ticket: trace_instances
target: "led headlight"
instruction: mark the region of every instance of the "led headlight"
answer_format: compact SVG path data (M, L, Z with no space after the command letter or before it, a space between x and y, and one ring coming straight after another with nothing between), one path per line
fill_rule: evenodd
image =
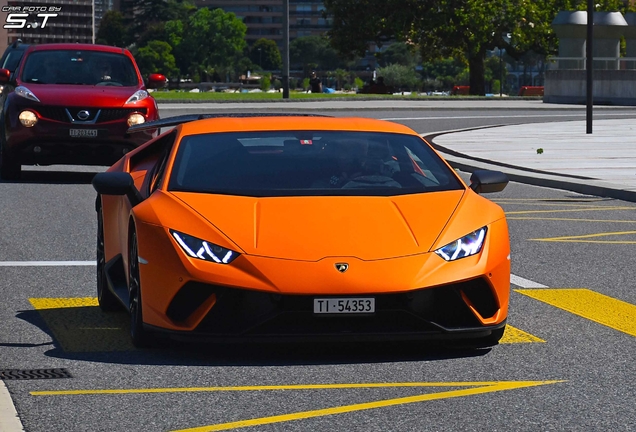
M125 104L134 103L138 102L148 97L148 92L144 90L139 90L129 97Z
M191 257L223 264L230 264L235 258L239 256L239 253L231 250L197 238L172 230L170 232L173 237L181 247L185 253Z
M24 126L29 128L34 126L38 122L38 118L34 112L27 110L23 110L25 111L20 112L19 116L18 116L20 123Z
M141 114L137 113L133 113L128 117L127 122L128 126L130 127L134 125L143 124L145 121L145 117Z
M436 250L434 252L447 261L453 261L462 258L474 255L480 252L483 245L487 229L488 228L484 227Z
M14 90L15 94L17 95L33 101L40 102L40 100L36 97L34 93L27 88L23 86L16 86Z

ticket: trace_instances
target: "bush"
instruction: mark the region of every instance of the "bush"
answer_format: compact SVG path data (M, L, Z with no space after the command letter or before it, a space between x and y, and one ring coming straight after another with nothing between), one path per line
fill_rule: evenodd
M261 90L264 92L266 92L270 89L271 85L271 79L267 76L266 75L262 77L260 83Z
M343 88L344 88L345 91L350 91L352 88L351 84L347 83L348 84L345 84Z
M310 85L310 79L308 78L304 78L302 82L302 87L304 91L307 91L309 89Z
M364 85L364 81L359 77L356 77L354 80L354 86L358 89L362 89Z
M383 77L385 85L397 88L413 89L418 87L419 81L418 76L414 68L397 64L392 64L378 70L378 77Z
M280 90L282 87L282 83L279 79L275 79L272 84L272 85L276 91Z

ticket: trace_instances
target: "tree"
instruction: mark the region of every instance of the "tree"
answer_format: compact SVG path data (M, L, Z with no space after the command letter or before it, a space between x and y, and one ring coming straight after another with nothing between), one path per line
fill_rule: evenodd
M243 50L246 44L245 40L246 26L234 13L226 13L221 9L215 9L201 8L189 16L187 20L174 20L166 22L165 27L168 41L173 48L176 63L182 74L188 74L192 76L200 74L209 75L212 68L218 73L222 74L233 66L233 62Z
M128 33L124 23L124 17L122 13L118 11L110 10L105 13L101 20L99 29L96 35L96 42L100 44L111 45L113 46L124 47L128 44Z
M290 63L295 68L299 68L304 70L306 75L312 69L332 70L340 66L342 62L336 51L330 44L328 39L322 36L313 35L315 36L307 36L299 37L290 42Z
M378 59L378 63L382 68L390 64L397 64L414 67L418 64L418 55L416 51L417 47L413 45L402 42L396 42L391 44L383 51L377 54Z
M268 70L279 70L282 66L282 58L276 42L270 39L261 38L254 43L250 50L249 57L252 63L259 65L261 69Z
M501 47L520 55L530 50L540 53L554 52L556 45L550 25L557 11L565 6L570 0L349 0L325 0L326 12L333 16L333 27L329 32L333 44L341 53L362 55L371 41L380 46L390 40L405 41L419 45L423 61L431 61L447 57L464 58L469 66L469 82L471 94L485 95L484 79L486 51ZM506 34L511 34L511 38L506 41Z
M382 77L385 84L392 87L412 89L417 87L419 80L417 74L414 69L408 66L397 64L392 64L378 69L377 73L378 77Z
M195 12L197 8L192 0L137 0L134 2L123 2L122 9L123 14L132 18L128 24L131 30L133 37L137 37L142 34L151 26L173 20L187 20L188 16Z
M172 53L172 47L167 43L163 41L150 41L148 45L139 49L135 57L139 68L143 76L147 76L152 73L161 73L168 77L175 77L178 73L178 68L176 67L174 55Z

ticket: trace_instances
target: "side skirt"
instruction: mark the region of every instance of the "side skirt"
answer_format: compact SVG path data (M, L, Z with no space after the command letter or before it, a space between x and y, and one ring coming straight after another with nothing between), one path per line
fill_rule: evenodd
M105 270L108 288L118 299L121 302L125 309L129 311L129 305L130 303L129 294L126 276L124 269L123 259L121 254L108 261L105 265Z

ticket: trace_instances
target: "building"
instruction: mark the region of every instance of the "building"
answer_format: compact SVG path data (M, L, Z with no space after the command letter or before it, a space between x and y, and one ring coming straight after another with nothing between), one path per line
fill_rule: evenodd
M92 43L94 27L93 22L93 0L49 0L44 3L40 0L22 0L18 1L8 0L7 6L19 8L32 7L31 11L26 12L29 16L20 28L3 29L5 33L0 33L0 49L4 50L9 44L18 39L26 43L64 43L69 42ZM46 14L55 13L51 12L51 8L60 8L57 16L41 17L42 12L40 8L47 8ZM9 12L0 12L0 20L6 23ZM110 0L101 0L102 3L106 3Z
M283 6L282 0L195 0L197 7L220 8L227 12L232 12L246 24L247 30L246 39L249 45L261 38L270 39L276 41L278 45L282 46L283 32L282 28ZM322 35L331 27L331 20L323 17L324 5L322 0L289 0L289 34L290 40L301 36Z

